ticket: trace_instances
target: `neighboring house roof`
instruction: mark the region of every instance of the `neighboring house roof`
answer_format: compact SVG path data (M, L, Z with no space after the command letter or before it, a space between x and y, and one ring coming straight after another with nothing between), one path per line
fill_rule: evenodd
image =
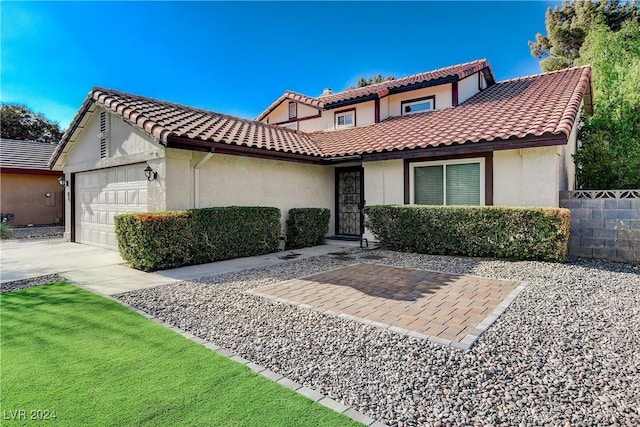
M394 92L422 85L428 86L461 80L479 71L485 70L485 77L490 85L496 82L487 59L482 59L466 63L450 66L431 71L425 72L402 78L379 83L320 96L316 98L290 91L287 91L266 109L256 120L262 120L285 100L296 101L316 108L323 109L368 97L382 97Z
M42 142L7 139L2 138L0 141L0 168L5 169L40 170L49 170L48 163L57 145Z
M473 96L459 106L430 112L391 118L377 124L327 132L305 133L275 126L107 89L94 88L67 130L50 161L50 165L54 165L93 104L102 106L169 147L232 154L241 154L313 162L332 160L340 161L340 157L391 152L398 156L411 149L472 145L480 147L479 143L495 141L503 143L499 148L523 148L527 146L566 144L584 99L587 106L591 105L591 70L585 66L500 82Z
M495 141L514 140L513 148L517 148L520 140L536 137L562 137L566 143L580 110L585 92L590 96L590 67L577 67L559 71L500 82L475 95L457 107L418 114L391 118L377 124L331 132L320 132L312 135L314 140L318 142L323 153L333 156L357 155L421 148L477 143L485 141Z

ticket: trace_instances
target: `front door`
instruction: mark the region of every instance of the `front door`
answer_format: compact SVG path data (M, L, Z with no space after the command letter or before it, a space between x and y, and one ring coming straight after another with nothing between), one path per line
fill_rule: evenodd
M360 208L364 203L364 188L363 171L362 167L353 167L349 168L336 168L336 235L343 235L360 236L362 229Z

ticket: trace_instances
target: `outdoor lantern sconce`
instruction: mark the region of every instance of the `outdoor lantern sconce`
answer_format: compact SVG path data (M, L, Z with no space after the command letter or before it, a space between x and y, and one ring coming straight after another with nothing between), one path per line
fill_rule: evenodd
M68 181L66 180L64 175L63 175L58 178L58 180L59 184L64 187L68 186Z
M157 179L157 171L153 171L153 170L148 164L147 167L144 169L145 175L148 181L153 181Z

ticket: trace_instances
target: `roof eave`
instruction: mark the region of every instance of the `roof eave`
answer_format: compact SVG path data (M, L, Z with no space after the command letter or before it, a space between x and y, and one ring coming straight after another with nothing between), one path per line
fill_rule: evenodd
M363 162L370 161L424 158L451 155L460 155L495 151L566 145L568 141L568 136L563 132L557 134L546 134L539 136L529 136L522 138L513 137L506 139L499 138L489 141L479 141L475 142L469 141L461 144L455 143L448 145L443 144L436 146L431 146L409 149L397 149L378 152L366 153L350 153L343 155L335 155L329 159L336 162L344 161L344 157L360 156Z
M192 151L209 152L218 154L241 155L252 157L275 160L281 160L305 163L319 164L323 164L323 156L280 151L263 148L250 147L242 145L235 145L219 142L206 141L174 136L170 136L167 142L167 148L183 149Z
M459 81L459 76L454 75L446 77L425 81L413 84L409 84L394 88L387 89L382 96L377 92L350 99L334 102L336 103L325 103L325 109L327 110L339 108L363 102L374 100L378 98L382 98L389 95L407 92L409 91L447 84Z
M84 101L69 127L62 137L51 157L48 164L49 169L53 169L55 167L58 160L62 154L66 146L73 136L78 128L84 117L91 107L94 102L92 95L93 95L93 89Z

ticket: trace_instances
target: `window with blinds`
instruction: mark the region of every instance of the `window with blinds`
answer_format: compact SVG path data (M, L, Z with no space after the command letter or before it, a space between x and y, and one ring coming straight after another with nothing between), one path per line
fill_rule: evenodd
M479 162L469 163L443 164L430 166L414 167L414 203L426 205L481 205L481 168Z

